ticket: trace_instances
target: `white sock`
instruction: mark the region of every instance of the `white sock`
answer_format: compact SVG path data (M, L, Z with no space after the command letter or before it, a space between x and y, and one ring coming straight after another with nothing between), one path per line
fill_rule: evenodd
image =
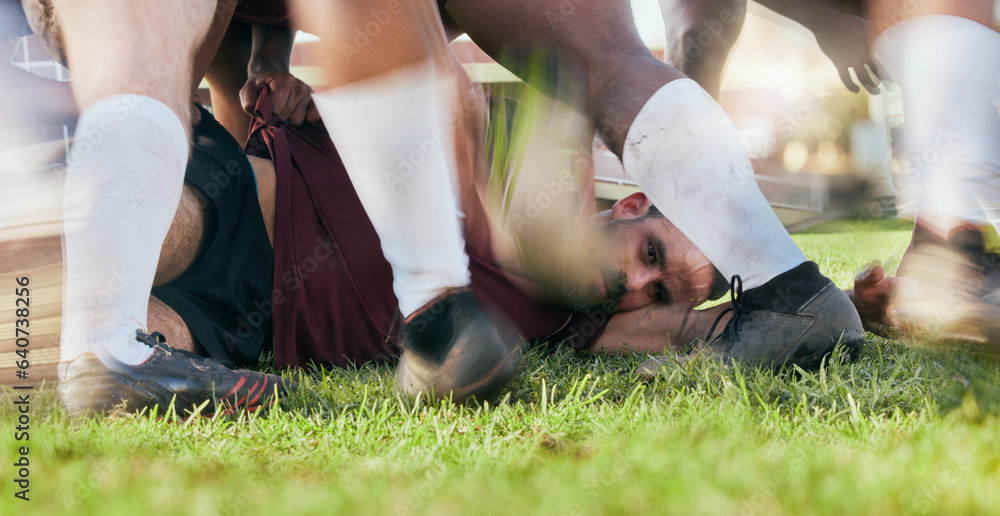
M905 145L910 159L910 170L915 175L918 211L941 214L979 223L989 220L990 214L980 210L998 202L995 185L1000 175L1000 33L962 17L933 15L908 19L884 31L874 43L875 55L892 74L904 92Z
M163 103L141 95L112 95L90 106L80 116L67 168L63 206L65 241L64 252L65 274L61 348L61 361L70 361L86 351L92 351L104 360L109 356L129 365L141 364L152 352L149 347L136 341L136 329L146 330L147 304L162 244L179 204L188 152L187 135L176 114Z
M756 287L804 262L805 258L787 233L756 184L751 162L735 127L717 103L692 79L679 79L666 84L651 97L639 112L629 129L623 152L624 168L662 213L686 235L727 278L739 274L746 288Z
M442 81L429 59L390 72L314 95L314 101L344 163L367 214L380 238L383 252L393 271L393 286L402 315L408 316L447 288L467 286L469 282L468 260L461 225L457 182L453 171L452 128L445 120L448 92L454 89L453 81Z

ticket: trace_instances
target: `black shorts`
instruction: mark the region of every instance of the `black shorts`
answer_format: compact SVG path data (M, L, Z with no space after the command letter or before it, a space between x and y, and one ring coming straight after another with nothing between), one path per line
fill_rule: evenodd
M201 197L206 222L203 239L197 256L192 264L181 276L166 284L153 288L152 294L179 314L200 344L212 358L229 367L254 367L261 353L272 349L271 298L274 260L260 208L252 169L240 145L206 110L202 109L202 122L194 129L191 156L184 179Z

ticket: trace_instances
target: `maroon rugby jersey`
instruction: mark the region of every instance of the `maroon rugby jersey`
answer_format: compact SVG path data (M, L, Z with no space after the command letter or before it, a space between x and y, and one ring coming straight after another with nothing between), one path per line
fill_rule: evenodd
M392 270L383 255L379 239L360 202L342 162L322 124L307 124L295 128L272 116L267 91L262 91L255 109L264 121L254 120L246 149L248 154L273 159L277 177L275 216L273 316L274 345L276 365L307 366L311 361L342 366L398 355L394 324L397 304L392 288ZM517 288L497 266L493 257L488 218L472 183L462 184L466 250L470 257L472 291L479 302L506 315L520 330L526 340L546 339L553 345L561 343L579 349L588 346L607 320L543 304Z

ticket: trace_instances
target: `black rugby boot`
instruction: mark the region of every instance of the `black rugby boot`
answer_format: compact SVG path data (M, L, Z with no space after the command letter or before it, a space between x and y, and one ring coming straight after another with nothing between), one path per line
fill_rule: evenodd
M691 352L687 355L665 355L647 359L634 371L638 377L648 379L655 377L667 365L684 363L697 358L722 358L724 362L763 366L777 369L794 365L810 370L818 369L824 359L839 347L845 347L847 360L856 360L859 356L866 337L860 318L850 298L821 273L814 262L806 262L745 293L739 275L731 279L732 306L720 313L705 337L690 344ZM717 336L716 329L726 314L733 314Z
M242 409L253 411L265 405L273 404L295 389L294 384L277 376L246 370L231 370L213 359L169 347L159 332L149 335L137 330L136 340L152 348L153 354L140 365L126 365L109 357L107 366L92 352L85 353L71 362L60 365L60 396L67 414L70 418L108 413L118 408L129 413L159 406L159 414L164 414L171 404L178 415L185 416L195 411L196 407L208 401L201 414L230 413Z
M505 386L515 374L519 352L516 332L503 318L488 315L481 310L468 288L449 290L425 305L406 319L401 326L399 340L403 350L397 370L397 387L410 395L426 394L438 399L451 397L453 401L460 402L472 397L488 396Z
M734 362L778 368L795 365L808 370L818 369L824 359L840 345L846 349L848 360L858 359L866 337L859 315L847 294L820 273L817 264L806 262L757 287L743 293L741 277L734 276L731 283L732 307L722 313L732 312L732 316L718 336L711 338L722 314L708 333L708 348Z

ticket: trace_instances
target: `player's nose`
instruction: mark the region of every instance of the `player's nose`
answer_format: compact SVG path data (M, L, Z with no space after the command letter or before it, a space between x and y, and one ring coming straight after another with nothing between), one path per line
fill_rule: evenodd
M658 279L657 271L652 270L640 267L632 271L627 275L625 283L626 290L629 292L639 292L647 289L652 282Z

